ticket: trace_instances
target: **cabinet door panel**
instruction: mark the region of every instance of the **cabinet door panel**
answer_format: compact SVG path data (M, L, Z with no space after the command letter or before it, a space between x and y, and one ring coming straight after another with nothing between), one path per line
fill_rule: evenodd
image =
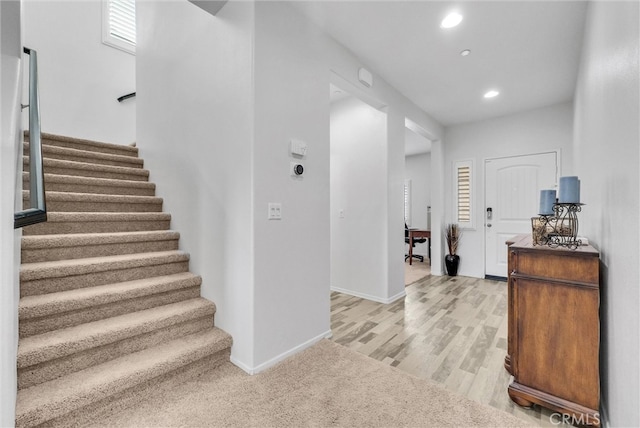
M515 276L514 280L515 318L517 324L514 374L519 383L596 410L599 403L599 380L598 366L599 331L598 312L599 299L598 290L559 283L539 281Z

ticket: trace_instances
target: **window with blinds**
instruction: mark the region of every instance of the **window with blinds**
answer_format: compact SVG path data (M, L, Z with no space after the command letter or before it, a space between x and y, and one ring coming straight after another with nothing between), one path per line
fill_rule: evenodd
M457 169L457 204L458 208L457 213L457 222L470 222L470 166L462 166Z
M455 192L454 205L456 222L463 228L474 228L472 208L473 204L473 182L472 177L473 165L473 161L460 161L454 163L454 174Z
M135 0L103 0L103 43L130 53L135 54L136 36Z
M409 227L411 224L411 180L407 178L404 182L404 218L405 222Z

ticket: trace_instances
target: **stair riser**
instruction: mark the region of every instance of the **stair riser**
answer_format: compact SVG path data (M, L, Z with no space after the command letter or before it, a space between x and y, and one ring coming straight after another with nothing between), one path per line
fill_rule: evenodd
M122 148L112 145L103 145L97 144L89 145L80 141L62 141L50 139L43 136L41 141L43 146L48 145L58 147L62 147L95 152L100 153L112 154L126 156L137 157L138 153L137 149L133 150L128 146L122 146ZM25 135L25 142L29 142L29 137Z
M75 176L88 177L101 178L125 180L136 181L148 181L148 176L144 175L115 172L79 169L59 167L46 167L45 165L44 172L48 174L55 174Z
M23 228L23 235L31 236L36 235L67 234L78 233L105 233L128 232L142 231L163 230L169 230L170 226L170 220L145 220L143 221L110 221L88 222L58 222L50 221L29 226Z
M21 292L21 297L32 295L43 294L115 283L178 273L188 271L189 261L185 261L173 262L155 265L136 267L125 269L114 270L56 278L46 278L27 281L22 280L20 288Z
M46 200L47 210L51 212L162 212L162 203L139 203L117 202L86 201L66 201ZM29 201L25 199L23 202L28 207Z
M100 154L95 152L83 151L81 153L69 152L64 152L60 153L59 150L51 150L49 146L43 145L43 158L48 159L66 160L70 161L101 165L118 166L132 168L143 168L143 161L136 157L127 156L123 159L110 159L107 154ZM28 145L25 145L23 156L29 156L29 150Z
M59 183L50 181L45 178L46 187L46 191L66 192L77 193L105 194L116 195L141 196L155 196L155 187L137 187L115 186L106 186L68 183ZM29 190L30 182L27 180L23 180L23 190Z
M99 347L93 348L61 358L31 366L18 369L18 389L22 389L60 377L128 354L152 347L166 341L198 332L213 326L213 313L206 316L165 327Z
M138 297L126 300L121 300L103 305L93 306L70 312L63 312L44 317L29 319L21 318L19 324L20 337L26 337L68 327L134 312L199 297L200 293L200 285L193 287Z
M53 174L75 176L83 177L102 178L137 181L148 181L148 173L141 169L110 171L102 171L97 168L93 169L88 167L86 168L79 167L84 164L76 165L60 165L48 163L46 158L43 164L43 172L46 174ZM29 171L29 165L28 158L25 157L23 161L23 171Z
M139 162L130 162L115 160L104 159L89 157L68 155L64 154L52 153L44 153L42 157L49 159L67 160L70 161L87 163L92 164L101 165L118 166L130 168L143 168L143 164ZM136 158L130 158L133 159L138 159Z
M91 245L36 249L22 249L22 262L27 263L96 257L115 255L177 250L179 245L177 239L154 241L140 242L131 242Z
M229 361L230 357L230 347L205 356L196 361L160 375L123 391L117 392L102 400L90 403L70 412L50 420L49 421L46 414L30 414L20 415L16 420L16 428L38 425L40 427L83 426L90 426L92 421L98 421L102 415L111 414L121 409L129 408L146 399L147 395L159 393L170 393L176 379L183 382L194 378L203 372L212 370ZM170 379L173 382L165 382Z
M128 151L102 147L94 147L76 143L72 142L65 142L49 140L44 139L42 143L45 145L75 149L80 150L90 151L98 153L112 154L124 156L137 157L137 153L133 153Z

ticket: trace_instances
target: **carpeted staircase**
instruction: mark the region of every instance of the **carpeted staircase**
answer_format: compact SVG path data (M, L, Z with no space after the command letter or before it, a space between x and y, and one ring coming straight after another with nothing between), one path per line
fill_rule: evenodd
M212 368L229 359L232 340L228 334L213 325L215 304L200 297L201 278L189 272L189 255L178 249L179 233L169 230L170 215L162 212L162 199L155 197L155 185L148 182L149 172L144 169L137 148L42 134L48 222L23 228L19 321L17 426L77 424L106 412L135 403L150 388L173 376L188 376L200 370ZM25 172L28 167L28 142L25 142ZM29 189L29 176L25 173L23 189ZM24 190L24 199L28 199L29 190Z

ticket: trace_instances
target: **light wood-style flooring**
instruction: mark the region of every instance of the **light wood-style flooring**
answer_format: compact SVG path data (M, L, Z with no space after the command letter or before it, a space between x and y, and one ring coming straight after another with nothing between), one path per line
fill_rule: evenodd
M510 378L503 366L507 345L507 283L464 277L429 276L406 287L407 297L390 304L382 304L335 292L331 293L331 325L334 341L418 377L428 379L452 391L471 399L505 411L539 426L547 427L558 426L558 417L550 419L552 412L538 407L523 409L511 402L506 391Z

